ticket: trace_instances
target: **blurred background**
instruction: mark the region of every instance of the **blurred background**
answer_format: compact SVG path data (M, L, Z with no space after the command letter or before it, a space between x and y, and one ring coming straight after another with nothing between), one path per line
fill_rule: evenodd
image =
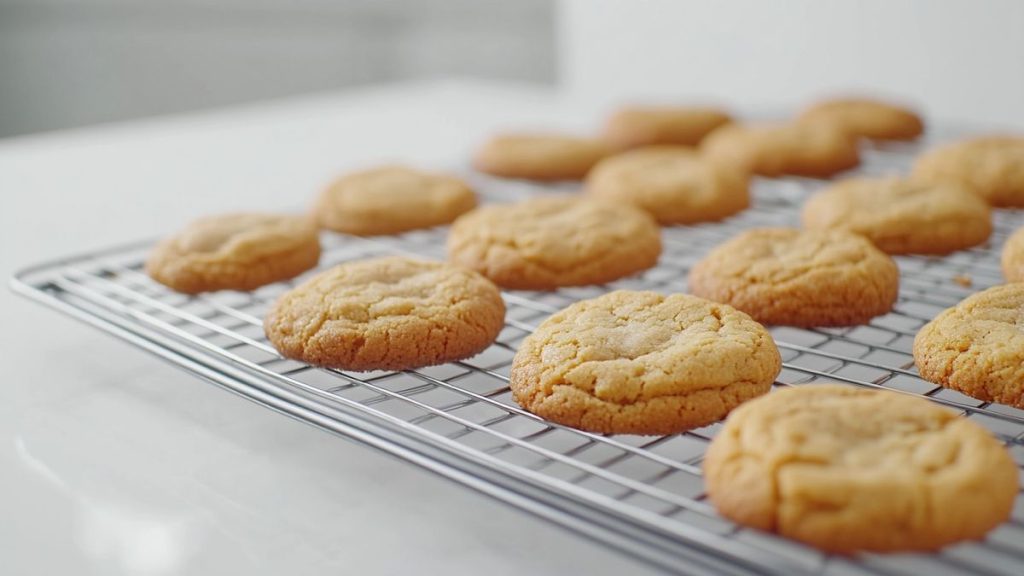
M455 76L513 80L551 84L556 80L555 4L547 0L484 1L473 0L0 0L0 137L152 115L167 114L371 84Z
M930 116L955 123L1024 126L1024 2L1013 0L863 0L764 2L752 0L721 2L681 0L0 0L0 137L211 108L382 83L461 77L550 85L577 99L611 103L627 100L715 100L750 110L787 110L819 95L852 92L891 96L922 107Z

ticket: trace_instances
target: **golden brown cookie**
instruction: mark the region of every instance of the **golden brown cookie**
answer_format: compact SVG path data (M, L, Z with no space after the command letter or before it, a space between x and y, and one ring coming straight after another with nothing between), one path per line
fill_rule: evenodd
M747 175L739 169L704 158L695 152L681 147L668 147L658 146L638 149L608 158L600 162L586 178L586 191L596 197L633 204L647 211L661 224L683 224L720 220L747 208L750 203Z
M956 142L934 149L918 157L913 168L913 176L918 179L930 181L953 181L966 185L992 205L1003 207L1024 207L1024 137L998 136L988 136Z
M551 134L507 134L494 137L485 143L476 153L472 164L478 171L501 177L546 181L569 180L582 180L595 164L612 152L609 145L598 139Z
M991 211L987 203L962 185L953 182L931 183L895 178L857 178L839 182L814 195L805 203L802 212L802 222L806 228L844 230L864 235L882 250L890 254L944 254L981 244L988 239L992 231Z
M316 227L306 218L299 216L252 213L237 213L202 218L193 222L180 232L159 242L146 261L146 271L155 280L177 291L190 294L227 289L247 291L274 282L291 278L315 266L319 260L320 246Z
M781 368L780 354L766 329L732 307L681 294L666 296L652 292L615 291L593 299L580 301L549 317L522 344L513 362L509 383L515 400L524 408L548 420L592 432L632 434L671 434L713 423L746 400L767 392Z
M383 166L346 175L333 182L320 196L313 211L319 226L340 232L358 235L371 235L390 234L447 224L476 206L476 197L472 190L460 179L448 175L424 172L401 166Z
M656 264L661 251L660 230L654 220L645 212L629 205L571 196L537 197L514 204L484 206L459 218L452 226L447 243L449 261L480 272L504 288L546 290L559 287L606 283L652 267Z
M707 156L763 176L775 177L786 174L816 177L825 177L859 165L859 155L856 140L837 127L826 123L765 123L761 124L730 124L716 130L703 141L701 149Z
M1004 277L1008 282L1024 282L1024 228L1021 228L1011 235L1003 246L1001 256L1001 266Z
M803 122L831 122L851 136L879 140L913 140L923 133L924 125L920 116L912 110L893 104L865 98L839 98L819 102L806 109L798 118Z
M490 282L475 272L442 263L390 257L344 263L322 273L281 296L263 322L266 335L277 350L286 357L317 365L356 371L381 370L401 370L439 364L473 356L489 346L503 327L505 308L498 289Z
M731 305L751 315L755 320L768 324L800 326L845 326L865 323L872 318L890 311L897 298L899 275L896 263L862 236L838 230L806 231L784 228L766 228L746 231L714 249L690 270L689 289L695 295Z
M654 145L668 145L697 146L704 137L717 128L732 121L726 112L716 108L691 106L628 106L615 111L607 120L604 131L604 138L618 148L630 148Z
M984 428L926 400L907 395L834 384L811 384L774 391L735 409L709 447L703 465L708 496L722 515L743 525L780 534L830 552L849 554L860 551L888 552L934 550L959 541L981 539L990 530L1009 518L1018 489L1018 470L1004 447Z
M993 287L968 297L955 306L944 311L919 330L914 340L913 355L922 378L982 400L1024 408L1024 284L1014 283Z

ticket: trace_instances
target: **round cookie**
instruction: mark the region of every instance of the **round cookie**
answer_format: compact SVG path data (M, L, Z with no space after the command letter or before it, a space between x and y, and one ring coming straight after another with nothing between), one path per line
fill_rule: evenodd
M559 287L606 283L652 267L656 264L661 251L660 230L654 220L645 212L629 205L571 196L536 197L514 204L483 206L461 217L452 225L447 244L449 261L477 271L506 289L547 290Z
M472 162L478 171L501 177L545 181L582 180L594 165L612 152L610 145L596 139L550 134L508 134L494 137L485 143L477 152Z
M762 176L774 177L786 174L816 177L826 177L859 165L859 155L856 140L832 124L820 123L761 124L730 124L716 130L704 140L701 146L702 152L713 159L728 163Z
M696 146L709 133L732 120L728 114L721 110L709 107L681 106L628 106L618 110L611 115L606 122L603 135L606 140L619 148L630 148L654 145L667 145Z
M306 217L286 215L253 213L235 213L202 218L193 222L180 232L161 241L150 254L145 265L146 271L153 279L177 291L190 294L227 289L246 291L274 282L288 279L316 266L320 255L320 246L316 227Z
M813 229L840 229L867 236L879 249L890 254L945 254L984 243L992 233L992 214L987 203L962 185L950 182L930 183L894 178L857 178L839 182L812 196L804 205L802 212L803 226Z
M810 106L800 115L799 120L803 122L828 122L836 125L849 135L856 137L879 140L912 140L920 136L924 130L924 125L920 116L911 110L897 105L866 98L840 98L823 101Z
M688 149L679 147L649 147L638 149L608 158L600 162L589 174L586 181L586 191L596 197L633 204L647 211L661 224L684 224L720 220L745 209L751 205L747 175L734 167L709 160Z
M476 195L463 181L449 175L424 172L401 166L383 166L350 174L337 179L321 194L314 208L315 218L321 227L340 232L364 236L396 233L446 224L476 206Z
M689 275L689 289L695 295L731 305L749 314L756 320L767 324L801 326L845 326L861 324L892 309L898 295L899 273L894 261L861 236L840 230L806 231L784 228L751 229L718 246L692 268Z
M1001 266L1004 277L1008 282L1024 282L1024 228L1021 228L1012 234L1003 246L1001 256Z
M1024 284L1014 283L990 288L968 297L955 306L944 311L919 330L914 340L913 355L922 378L981 400L1024 408Z
M442 263L413 260L399 256L344 263L322 273L281 296L265 319L264 328L268 339L283 356L316 365L356 371L410 369L468 358L484 350L494 341L503 326L505 307L499 291L491 282L474 272Z
M934 149L920 156L915 162L912 173L915 178L930 181L951 181L966 185L992 205L1003 207L1024 207L1024 137L990 136L965 140Z
M664 435L676 433L716 422L741 403L768 391L781 368L780 354L766 329L732 307L681 294L666 296L652 292L615 291L593 299L580 301L549 317L522 344L513 361L509 382L515 401L532 413L554 422L597 433Z
M1004 447L984 428L926 400L894 392L871 390L836 384L809 384L773 392L735 409L709 446L703 465L707 496L722 515L748 527L774 532L832 553L919 551L935 550L958 541L981 539L990 530L1009 518L1018 490L1018 470Z

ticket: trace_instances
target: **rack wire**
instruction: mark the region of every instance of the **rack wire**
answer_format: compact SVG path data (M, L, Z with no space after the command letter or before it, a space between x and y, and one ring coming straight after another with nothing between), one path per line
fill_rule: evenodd
M246 293L224 292L191 297L173 293L149 279L141 270L150 242L124 246L32 267L12 278L13 290L102 329L222 387L289 416L390 453L675 573L887 574L1024 574L1024 498L1019 497L1011 520L992 532L984 541L957 545L934 554L833 556L775 536L737 526L717 515L705 498L700 466L705 449L721 423L681 434L657 437L591 434L544 421L515 405L506 384L516 346L549 314L573 302L619 288L685 292L687 270L712 247L744 229L759 226L796 226L800 201L825 183L808 179L756 180L754 207L724 222L664 229L665 250L658 266L640 275L604 285L545 292L504 292L508 309L505 327L492 347L468 360L411 371L357 373L313 367L280 357L263 335L261 320L276 297L311 274ZM914 333L938 312L974 292L1002 282L997 249L1024 220L1021 213L1001 210L995 215L996 230L988 245L944 257L898 257L902 283L895 310L862 326L824 329L771 328L784 360L776 388L824 380L921 396L953 409L991 430L1010 450L1019 466L1024 462L1024 410L985 403L920 379L913 364L911 349ZM443 259L445 228L371 239L330 234L323 237L324 251L318 271L351 260L398 253ZM873 175L904 171L921 144L867 148L864 165L855 173ZM466 175L489 202L552 192L551 188L497 180L471 173Z

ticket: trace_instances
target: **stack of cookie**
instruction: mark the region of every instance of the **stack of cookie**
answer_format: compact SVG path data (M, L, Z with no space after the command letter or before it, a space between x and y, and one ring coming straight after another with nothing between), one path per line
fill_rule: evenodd
M899 300L899 270L892 254L945 254L985 243L992 233L992 207L1024 206L1024 139L995 136L959 143L922 155L909 177L843 179L814 195L802 206L802 228L749 229L712 249L688 274L689 295L618 290L574 304L550 316L523 341L513 360L508 385L522 408L558 425L604 434L677 434L729 418L705 459L708 495L724 516L835 552L925 550L982 535L1007 517L1016 493L1016 468L1000 444L981 428L921 399L834 385L814 385L768 394L783 365L767 324L812 327L852 326L890 312ZM145 267L155 280L188 295L215 290L251 290L269 283L292 279L316 267L320 253L318 228L354 236L388 235L449 224L447 263L392 257L344 263L314 275L281 296L263 322L268 339L283 356L318 366L354 371L412 369L469 358L492 345L505 323L502 290L554 290L570 286L602 285L656 267L662 250L660 227L722 221L751 206L750 179L788 175L823 178L858 166L861 140L908 140L923 133L922 119L903 107L862 98L817 103L793 120L768 124L739 124L725 111L707 107L631 106L612 114L598 137L527 133L496 136L481 147L473 161L477 170L502 178L583 181L583 191L478 207L474 190L458 176L387 165L342 176L321 192L311 215L235 214L202 219L157 245ZM1024 287L1023 283L996 287L968 298L921 329L913 353L922 377L982 399L1024 408ZM1003 271L1009 282L1024 282L1023 230L1006 242ZM941 498L970 503L955 510L936 509L930 502Z

